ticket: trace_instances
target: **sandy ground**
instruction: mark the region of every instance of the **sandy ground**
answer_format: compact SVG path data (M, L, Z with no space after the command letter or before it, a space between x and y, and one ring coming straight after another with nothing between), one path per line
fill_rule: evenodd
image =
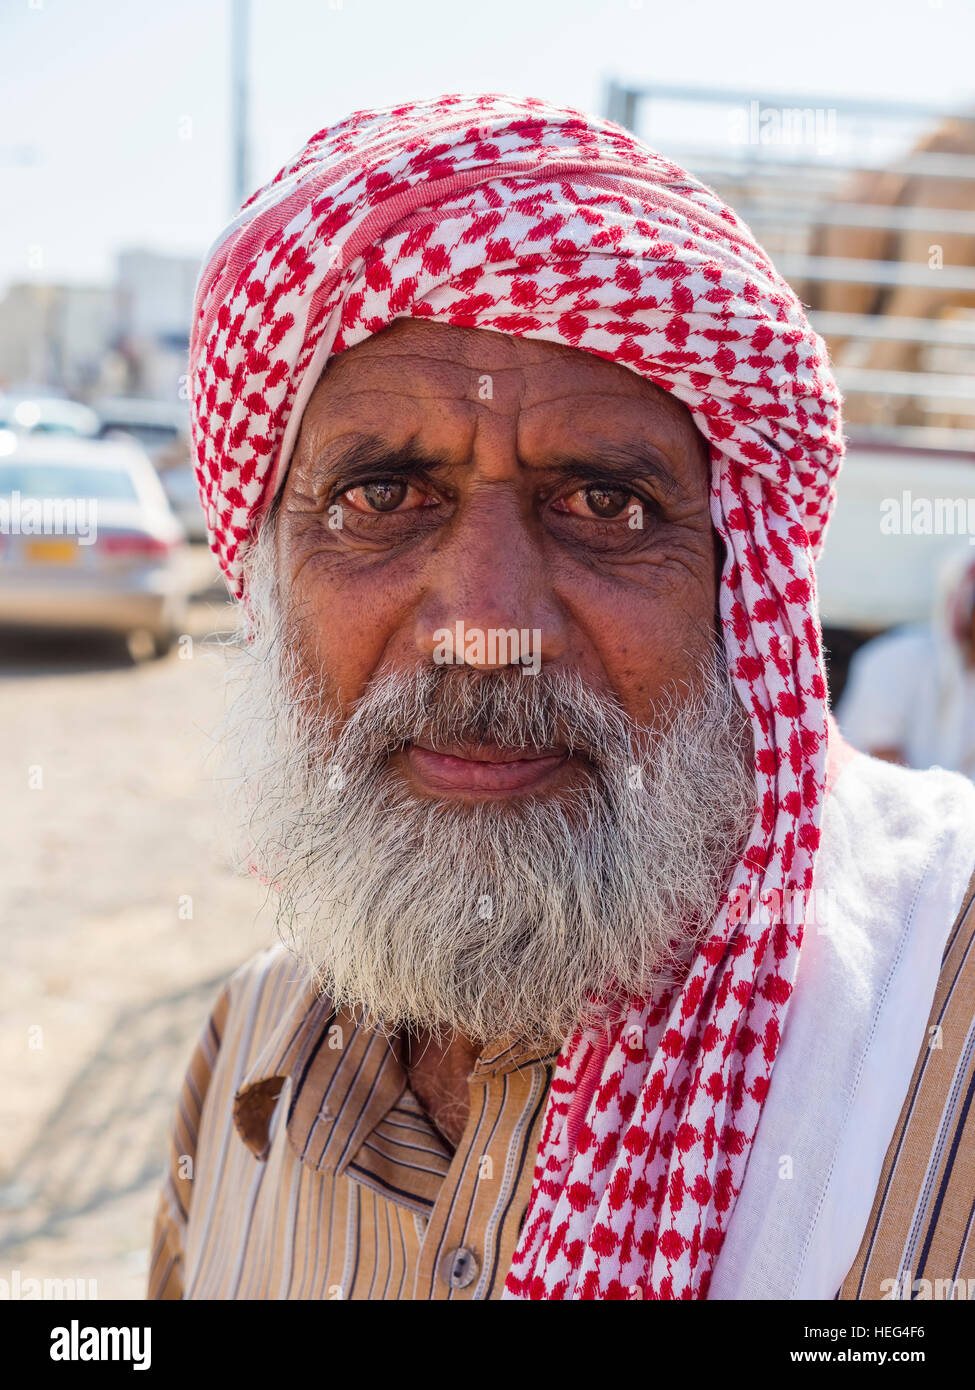
M224 656L211 635L232 625L232 609L213 597L193 603L186 631L194 638L188 660L175 650L166 659L136 665L113 643L35 640L0 645L0 722L5 746L0 765L0 846L3 960L0 1056L0 1278L95 1279L98 1297L142 1298L155 1196L165 1159L168 1119L188 1055L222 978L273 936L263 888L228 867L219 832L211 733L222 707ZM197 558L209 576L209 556Z

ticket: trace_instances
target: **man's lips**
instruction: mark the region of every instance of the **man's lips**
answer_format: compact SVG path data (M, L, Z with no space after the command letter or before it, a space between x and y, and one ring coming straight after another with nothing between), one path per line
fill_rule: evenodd
M567 762L570 753L564 747L547 750L507 749L489 745L470 748L456 748L449 751L435 751L418 744L412 744L405 751L405 758L411 774L425 788L435 792L500 793L529 790L539 786L555 771Z

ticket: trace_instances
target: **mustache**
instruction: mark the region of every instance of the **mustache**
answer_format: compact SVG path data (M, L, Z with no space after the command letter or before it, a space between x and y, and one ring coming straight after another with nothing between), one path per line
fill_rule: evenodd
M555 670L526 677L517 667L485 671L447 665L425 667L409 672L386 672L374 680L356 702L337 740L336 755L348 747L380 759L416 742L437 752L461 746L495 746L539 753L558 747L598 765L630 749L638 726L627 715L616 696L593 689L577 672Z

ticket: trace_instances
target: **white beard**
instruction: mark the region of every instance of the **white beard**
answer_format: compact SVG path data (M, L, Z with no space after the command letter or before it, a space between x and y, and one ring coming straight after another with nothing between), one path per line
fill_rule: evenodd
M418 672L385 674L370 685L343 724L323 696L321 677L309 675L275 601L273 526L266 525L247 565L250 616L236 658L238 688L222 729L241 859L278 893L278 924L311 978L339 1005L361 1011L375 1027L462 1034L479 1042L515 1036L530 1042L559 1043L577 1026L598 1026L620 1018L627 1000L649 998L681 969L713 921L730 873L753 824L755 801L749 726L718 651L707 659L695 692L653 711L654 728L633 723L619 705L567 672L481 671L432 665ZM417 739L428 745L464 736L512 747L567 745L589 762L582 788L505 803L461 804L419 797L388 764L389 754Z

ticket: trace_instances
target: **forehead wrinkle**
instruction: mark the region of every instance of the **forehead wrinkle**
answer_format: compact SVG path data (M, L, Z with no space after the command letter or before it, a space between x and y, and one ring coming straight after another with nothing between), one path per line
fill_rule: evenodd
M640 454L657 455L663 468L672 474L675 485L684 485L688 454L695 460L702 455L703 442L691 418L671 409L657 398L626 394L615 396L613 412L606 414L606 400L591 392L587 403L586 396L573 393L567 409L563 401L555 399L524 408L519 417L518 454L530 466L536 459L543 465L554 457L563 456L578 459L590 449L597 455L637 458ZM620 406L631 400L636 408L633 413L620 411ZM554 425L550 415L562 405L562 418ZM593 419L592 406L598 407L598 417Z
M375 340L370 339L340 355L326 369L322 381L333 382L343 390L364 389L344 386L345 379L366 376L379 376L384 380L391 375L401 378L407 377L412 385L425 387L431 384L437 389L453 390L455 395L476 394L477 381L487 368L458 361L456 357L443 357L427 352L418 352L414 349L398 351L384 350L356 355ZM491 369L495 373L513 369L509 367Z
M407 430L412 436L419 435L425 426L442 431L444 427L471 432L478 402L446 392L421 395L405 387L382 389L363 386L339 393L333 404L324 394L311 401L302 426L302 435L307 443L318 449L329 448L334 440L350 433L378 436L384 432L399 441ZM435 415L430 415L430 406L438 407ZM367 404L370 397L376 398L372 408Z
M687 452L699 453L697 430L678 402L661 389L615 365L579 351L518 362L495 368L492 397L482 401L478 388L485 369L426 352L384 346L383 351L359 356L357 347L336 359L345 369L330 378L326 371L312 404L303 454L329 471L339 442L353 435L383 439L392 451L409 443L452 466L474 462L484 430L511 432L509 451L518 468L555 468L559 458L581 464L588 452L611 467L614 453L622 466L622 449L634 463L641 454L659 456L660 465L686 485ZM368 348L378 337L358 346ZM507 344L517 350L520 339Z
M567 414L578 415L584 412L605 411L607 401L612 400L614 409L631 402L642 417L670 423L683 424L678 402L669 407L653 396L647 397L637 390L611 389L580 389L570 381L560 388L530 401L520 407L520 414L529 417L529 424L533 423L530 418L533 412L542 411L549 407L560 408Z
M519 377L523 387L527 379L570 369L575 376L584 375L592 390L620 394L627 385L642 386L642 380L627 369L591 353L559 343L488 330L470 330L448 325L397 319L396 324L341 353L326 368L325 377L342 380L352 371L381 371L387 364L418 377L455 378L463 394L475 390L483 374L503 378L510 375ZM441 355L435 345L448 341L452 346L449 354Z
M509 400L518 416L546 407L569 408L574 412L586 408L605 408L606 399L631 400L643 410L662 420L680 423L679 415L654 396L644 396L635 380L635 389L626 389L627 381L609 378L604 385L582 390L570 378L557 385L551 381L552 363L515 365L487 372L481 367L468 367L455 363L443 363L456 378L453 382L445 380L439 370L431 373L422 370L430 361L402 353L419 372L410 371L408 380L403 380L403 374L373 382L360 380L364 363L358 364L354 379L347 383L336 379L330 382L340 400L349 401L372 395L403 400L412 404L418 400L440 402L445 405L470 406L478 413L499 414L502 403L497 394L482 400L479 391L482 376L515 377L515 390ZM327 389L319 395L317 404L321 404L330 394ZM538 372L544 373L545 379L537 383ZM389 358L384 358L377 366L386 366Z

